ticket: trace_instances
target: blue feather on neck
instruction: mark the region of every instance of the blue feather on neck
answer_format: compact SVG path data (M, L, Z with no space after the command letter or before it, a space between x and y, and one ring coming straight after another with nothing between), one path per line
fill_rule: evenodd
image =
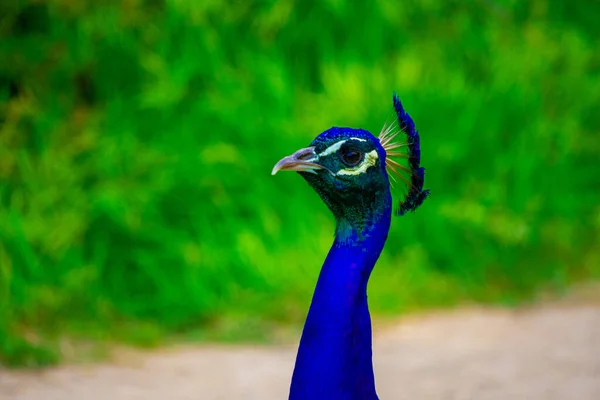
M329 399L368 400L377 398L373 373L371 321L367 301L367 282L386 241L391 221L392 202L389 190L379 204L351 219L337 217L336 237L321 270L303 332L291 384L290 399Z

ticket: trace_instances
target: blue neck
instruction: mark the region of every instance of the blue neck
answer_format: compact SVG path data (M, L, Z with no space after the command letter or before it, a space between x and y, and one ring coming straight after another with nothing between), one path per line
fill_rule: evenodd
M320 273L301 339L290 390L290 400L349 399L364 400L377 399L373 372L371 322L367 301L367 285L369 277L386 241L390 225L391 215L391 198L388 193L381 205L359 224L353 223L342 217L337 219L336 237Z

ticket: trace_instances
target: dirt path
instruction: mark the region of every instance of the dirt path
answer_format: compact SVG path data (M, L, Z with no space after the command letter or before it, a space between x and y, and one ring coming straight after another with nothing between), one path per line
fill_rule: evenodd
M573 306L555 305L517 311L473 309L406 319L395 326L378 328L375 335L374 360L378 391L381 399L448 399L505 400L509 399L544 400L563 399L600 400L600 306L587 304ZM0 371L0 399L34 400L147 400L286 399L295 354L295 345L262 347L236 346L202 346L128 356L110 364L90 366L65 366L41 372L14 372Z

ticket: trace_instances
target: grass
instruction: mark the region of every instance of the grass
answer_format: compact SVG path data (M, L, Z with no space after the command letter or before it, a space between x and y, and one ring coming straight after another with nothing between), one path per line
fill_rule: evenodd
M200 337L257 337L272 324L301 324L318 271L332 239L333 221L315 193L293 173L270 177L271 165L331 126L354 126L378 132L392 114L391 95L396 90L422 133L422 164L427 168L426 183L433 195L417 213L394 220L388 243L369 285L371 308L379 316L470 301L515 305L542 290L563 290L574 282L600 278L600 261L595 248L600 239L599 142L600 56L595 49L600 5L543 0L524 3L510 0L464 2L381 0L369 6L340 2L255 1L233 7L223 3L179 0L137 1L101 5L68 0L22 1L0 6L0 360L7 365L42 365L61 361L60 342L66 339L156 345L166 338L192 333Z

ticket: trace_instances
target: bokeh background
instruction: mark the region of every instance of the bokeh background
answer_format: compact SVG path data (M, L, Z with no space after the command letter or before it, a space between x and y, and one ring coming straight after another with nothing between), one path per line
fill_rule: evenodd
M121 343L151 346L171 340L269 340L280 326L301 327L322 260L331 244L334 221L315 193L296 174L269 175L275 161L312 141L312 137L334 125L364 128L376 133L392 115L392 93L397 91L422 135L422 164L427 168L426 185L433 194L417 212L394 220L389 240L368 288L373 315L386 316L473 301L512 305L600 277L600 47L600 3L559 0L398 1L382 0L362 4L343 0L303 1L129 0L125 1L11 0L0 4L0 359L3 364L32 366L58 362L72 343Z

